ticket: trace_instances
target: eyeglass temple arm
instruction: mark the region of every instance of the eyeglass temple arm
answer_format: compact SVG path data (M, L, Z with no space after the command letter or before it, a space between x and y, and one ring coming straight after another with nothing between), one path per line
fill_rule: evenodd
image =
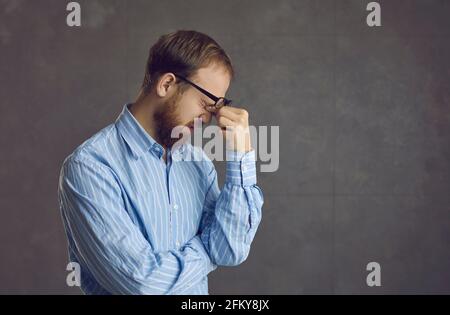
M189 80L179 75L175 74L176 77L178 77L188 83L192 85L202 92L204 94L214 101L216 102L220 99L219 98L215 96Z

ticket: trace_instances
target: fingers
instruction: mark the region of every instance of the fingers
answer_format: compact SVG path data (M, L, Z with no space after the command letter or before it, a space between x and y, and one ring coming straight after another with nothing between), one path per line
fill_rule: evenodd
M215 114L217 111L216 107L213 105L205 105L204 109L205 108L208 112Z
M226 106L224 106L217 112L216 117L218 124L221 128L227 142L227 147L239 151L248 152L251 148L249 127L248 124L248 113L245 109Z
M224 106L217 111L216 116L217 118L224 117L237 122L240 118L239 117L239 113L235 111L232 107L226 106Z
M220 128L224 129L228 127L232 127L236 125L236 123L232 120L224 116L219 116L221 117L217 117L217 121Z
M244 109L243 108L239 108L231 106L226 106L222 107L227 109L225 110L228 110L238 115L241 115L248 116L248 112Z

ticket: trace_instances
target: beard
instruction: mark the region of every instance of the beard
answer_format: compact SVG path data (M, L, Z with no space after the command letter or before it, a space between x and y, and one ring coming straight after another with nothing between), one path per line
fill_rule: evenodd
M177 137L172 138L171 134L173 129L178 126L181 126L182 124L179 118L177 108L178 108L177 104L179 99L180 99L181 93L176 93L163 105L161 109L154 113L154 119L156 123L156 130L158 141L163 147L170 148L181 138Z

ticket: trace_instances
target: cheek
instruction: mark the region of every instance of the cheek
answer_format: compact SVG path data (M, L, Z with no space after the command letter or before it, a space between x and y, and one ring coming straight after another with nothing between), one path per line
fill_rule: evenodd
M180 102L178 108L179 118L184 121L189 121L198 116L202 114L201 106L198 103L198 101L185 99Z

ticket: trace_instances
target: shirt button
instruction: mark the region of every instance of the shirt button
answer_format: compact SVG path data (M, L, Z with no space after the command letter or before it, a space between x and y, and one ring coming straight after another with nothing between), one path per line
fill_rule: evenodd
M176 210L178 209L178 205L176 204L174 204L173 209Z
M177 240L176 245L178 248L180 245L180 244Z

